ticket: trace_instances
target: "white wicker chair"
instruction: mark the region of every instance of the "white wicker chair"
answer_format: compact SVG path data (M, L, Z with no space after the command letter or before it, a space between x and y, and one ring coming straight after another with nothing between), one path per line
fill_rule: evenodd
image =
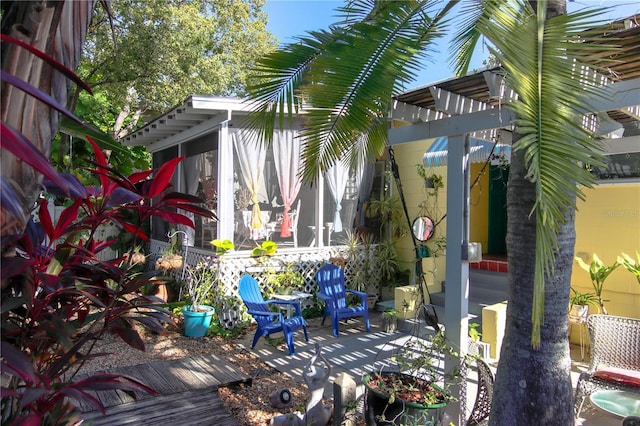
M591 345L591 363L588 371L582 373L579 377L576 389L575 400L576 418L579 414L585 398L595 391L602 389L617 389L640 393L640 386L623 384L612 380L607 380L593 376L596 371L604 366L629 370L640 371L640 319L598 314L588 316L587 323Z

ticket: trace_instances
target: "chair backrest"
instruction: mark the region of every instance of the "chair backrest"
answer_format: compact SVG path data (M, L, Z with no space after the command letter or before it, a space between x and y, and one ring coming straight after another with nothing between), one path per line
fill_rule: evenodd
M490 413L494 384L494 376L488 365L484 360L477 358L476 363L478 370L477 392L474 406L467 422L467 426L476 426L484 423L485 419L487 419Z
M238 288L239 295L249 310L256 311L269 312L269 308L264 300L257 281L251 276L246 274L241 277ZM262 325L263 322L268 324L272 322L271 320L265 320L264 317L255 317L257 322Z
M333 264L326 264L317 270L316 277L320 291L335 301L338 308L342 308L347 306L344 270L338 266Z
M587 322L590 337L592 358L591 363L591 369L592 371L601 366L640 370L640 319L600 314L593 314L588 317Z

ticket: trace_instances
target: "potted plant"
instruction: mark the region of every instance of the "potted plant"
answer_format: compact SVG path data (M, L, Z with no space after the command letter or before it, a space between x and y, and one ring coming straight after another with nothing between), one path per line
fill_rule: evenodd
M397 326L398 312L394 309L390 309L382 313L382 326L383 330L387 333L393 333L397 330Z
M190 303L182 307L181 311L184 318L184 332L186 337L204 337L211 323L215 311L214 307L208 304L212 299L211 294L218 280L218 268L217 259L208 258L207 261L199 262L195 267L189 266L186 267L187 277L185 283L185 293Z
M177 231L173 230L168 234L171 235L168 247L156 261L155 268L164 272L168 272L182 268L183 264L183 259L180 253L181 249L181 242Z
M588 315L589 305L598 306L598 297L593 293L583 293L579 292L573 288L571 288L569 321L576 324L585 324Z
M425 188L437 190L444 187L443 176L438 174L432 173L428 173L427 168L422 164L416 164L417 172L420 177L424 180L425 184Z
M453 398L447 388L458 375L458 368L450 374L444 374L437 363L446 354L457 358L458 354L449 346L443 333L439 332L424 339L415 338L406 343L393 358L396 362L398 369L390 371L382 369L365 375L363 380L366 390L366 407L365 420L368 425L386 424L407 425L441 425L446 407Z
M606 266L594 252L592 261L590 264L586 263L581 257L576 256L575 259L581 268L588 272L590 277L599 308L602 313L606 315L607 311L604 305L605 300L603 299L602 294L604 284L608 276L621 264L616 261L612 266Z
M189 266L185 268L187 275L185 286L186 295L190 303L181 309L184 319L185 336L189 337L204 337L211 323L215 310L210 304L223 296L220 291L219 278L219 267L220 257L228 251L233 249L234 245L228 240L215 240L211 243L217 248L215 257L207 257L205 261L198 262L195 267Z

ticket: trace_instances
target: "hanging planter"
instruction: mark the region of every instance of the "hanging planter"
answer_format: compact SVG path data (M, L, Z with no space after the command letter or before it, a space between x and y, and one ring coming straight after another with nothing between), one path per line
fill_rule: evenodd
M182 267L183 263L183 259L181 255L173 254L166 254L159 258L156 262L156 269L164 271L169 271L178 269Z
M421 244L419 244L416 249L418 258L423 259L421 258L426 258L430 257L430 251L427 245Z

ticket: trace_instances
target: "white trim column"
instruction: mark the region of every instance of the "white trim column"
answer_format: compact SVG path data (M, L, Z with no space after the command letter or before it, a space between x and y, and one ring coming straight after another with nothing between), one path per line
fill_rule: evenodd
M233 178L234 174L233 165L233 147L229 135L229 121L227 120L220 124L218 143L218 174L217 178L218 186L218 203L216 212L218 216L217 229L217 239L228 239L233 241L234 235L234 183Z
M319 173L318 176L316 190L315 220L314 225L315 227L314 232L315 236L314 237L315 247L323 247L324 245L323 237L324 215L324 197L325 185L323 173Z
M445 328L447 340L454 346L462 357L468 350L468 300L469 278L469 264L467 260L463 260L462 245L465 238L464 231L464 196L466 183L464 177L465 152L463 135L448 136L447 198L446 253ZM463 424L465 413L460 413L460 397L465 399L466 395L460 395L460 386L453 386L451 390L453 395L457 400L449 404L447 411L455 424ZM450 371L457 366L458 360L445 357L445 371Z

